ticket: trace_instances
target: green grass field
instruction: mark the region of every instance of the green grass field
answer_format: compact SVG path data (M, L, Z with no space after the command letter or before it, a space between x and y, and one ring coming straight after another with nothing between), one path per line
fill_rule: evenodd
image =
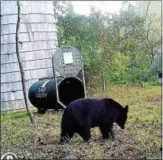
M35 132L31 129L29 118L25 112L13 113L7 113L1 115L1 130L2 134L1 143L1 152L4 153L8 151L16 153L20 158L29 159L99 159L161 159L161 153L160 149L161 145L161 126L162 122L161 109L161 90L160 86L153 86L146 88L127 86L109 86L105 94L101 90L97 90L97 93L92 96L97 98L106 97L111 97L123 105L129 104L129 110L128 119L125 130L121 130L115 123L114 128L116 136L115 141L108 140L104 143L93 140L101 136L98 128L92 129L92 140L89 144L84 142L77 134L73 138L68 144L62 145L59 144L60 132L60 125L62 113L63 112L47 113L44 115L39 115L35 114L35 118L37 123L37 128Z

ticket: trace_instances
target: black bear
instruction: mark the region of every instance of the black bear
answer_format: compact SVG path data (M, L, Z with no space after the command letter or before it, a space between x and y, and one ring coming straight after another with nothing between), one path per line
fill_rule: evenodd
M94 127L99 127L102 134L102 138L104 139L108 139L109 137L109 132L113 139L114 135L112 129L113 123L115 122L123 129L125 128L125 124L127 120L128 105L123 108L119 103L110 98L98 99L83 98L74 101L70 103L66 109L64 111L62 118L61 125L61 129L60 142L62 143L66 141L68 142L72 137L73 137L74 133L78 133L84 140L84 141L88 141L91 137L90 129Z

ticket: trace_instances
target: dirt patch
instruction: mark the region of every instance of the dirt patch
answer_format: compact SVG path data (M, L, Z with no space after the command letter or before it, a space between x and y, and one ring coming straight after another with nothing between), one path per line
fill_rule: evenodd
M159 104L157 105L161 104L161 97L152 97L148 99L147 98L147 102L151 104Z

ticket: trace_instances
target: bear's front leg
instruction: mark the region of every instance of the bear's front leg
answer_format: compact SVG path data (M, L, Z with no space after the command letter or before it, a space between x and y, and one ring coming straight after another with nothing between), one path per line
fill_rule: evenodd
M104 124L103 126L100 126L100 130L102 135L102 139L107 140L109 137L109 133L108 126L107 128Z
M103 140L104 139L108 139L109 138L109 134L111 134L112 138L114 138L114 134L112 130L113 125L113 121L111 120L108 122L104 122L100 127L100 128L102 135Z

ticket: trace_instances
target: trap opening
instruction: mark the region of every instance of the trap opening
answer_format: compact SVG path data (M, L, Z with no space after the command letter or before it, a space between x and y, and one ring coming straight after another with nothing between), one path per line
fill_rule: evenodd
M81 81L76 78L72 77L68 77L70 78L66 78L59 84L58 88L59 94L59 98L62 103L66 106L68 106L68 104L74 100L85 97L84 87Z

